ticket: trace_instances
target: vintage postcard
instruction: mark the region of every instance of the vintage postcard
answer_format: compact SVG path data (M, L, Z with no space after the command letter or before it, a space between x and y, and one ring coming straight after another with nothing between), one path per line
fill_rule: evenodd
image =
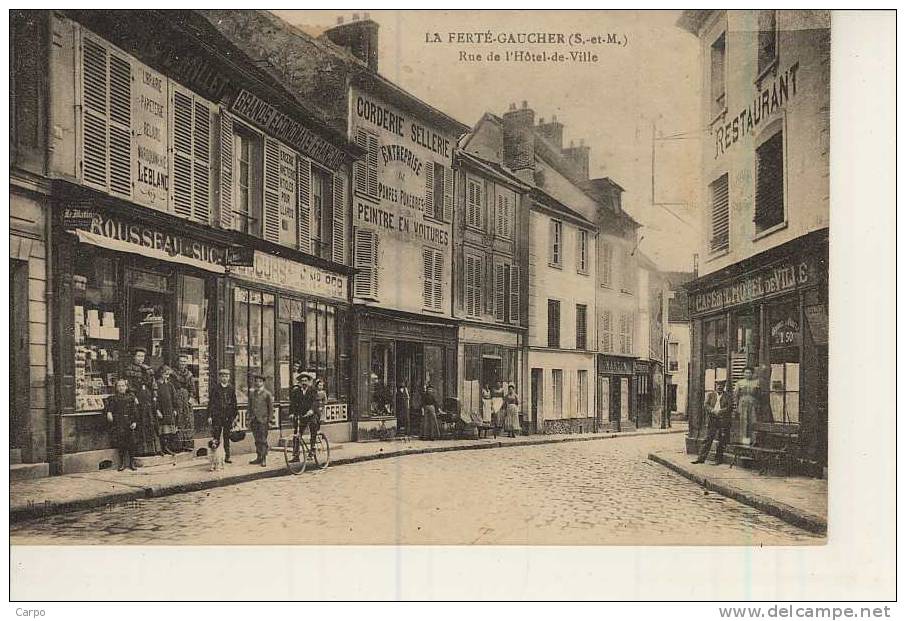
M12 10L10 14L10 534L13 547L259 545L704 546L825 548L835 524L828 519L829 440L835 425L829 398L831 227L831 80L835 17L827 10L502 11L102 10Z

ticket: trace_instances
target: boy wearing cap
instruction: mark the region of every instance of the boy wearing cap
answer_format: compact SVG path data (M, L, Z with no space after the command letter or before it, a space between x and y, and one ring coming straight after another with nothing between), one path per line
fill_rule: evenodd
M212 387L209 402L209 414L208 423L211 427L211 431L213 439L221 439L224 449L225 463L232 463L230 457L230 431L237 415L237 400L235 388L230 381L231 373L229 369L220 369L218 376L218 383Z
M265 375L256 372L253 376L253 387L249 390L248 417L249 426L253 434L255 443L257 456L255 460L250 461L250 464L257 464L265 467L268 449L267 440L270 419L273 411L273 396L265 387Z

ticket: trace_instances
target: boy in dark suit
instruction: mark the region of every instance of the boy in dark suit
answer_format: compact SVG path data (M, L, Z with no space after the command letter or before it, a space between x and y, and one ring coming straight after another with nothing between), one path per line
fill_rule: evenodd
M232 463L230 457L230 431L237 416L237 401L235 388L230 381L231 373L229 369L220 369L219 374L219 382L213 386L210 394L208 423L211 427L213 439L222 439L222 444L224 448L225 463Z
M730 413L732 409L732 396L725 391L726 381L717 381L715 385L716 390L709 393L705 399L704 408L708 422L708 434L698 457L693 463L697 464L704 463L710 450L712 443L716 438L718 442L714 464L720 464L722 460L730 425Z

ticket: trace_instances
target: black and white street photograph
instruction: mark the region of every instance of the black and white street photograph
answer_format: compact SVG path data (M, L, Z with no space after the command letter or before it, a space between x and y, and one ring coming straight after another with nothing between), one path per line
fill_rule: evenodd
M538 546L727 548L727 554L797 554L805 576L851 524L829 510L829 495L892 480L893 470L859 484L832 454L854 424L893 441L892 413L836 406L832 390L847 383L831 362L856 350L836 346L838 312L853 304L834 280L837 212L832 215L832 158L850 156L832 139L832 51L841 14L818 9L564 10L68 9L9 10L9 531L12 555L35 547L48 560L77 546L117 546L120 554L163 547L326 546L503 546L503 552ZM33 592L40 567L11 561L11 596ZM764 564L724 595L737 599L757 594ZM531 594L477 589L472 598L531 599ZM294 600L328 597L311 583L296 586ZM645 595L601 591L588 597L657 599L657 589ZM890 392L883 382L843 390ZM196 599L234 597L199 589ZM894 360L862 360L891 370ZM777 564L776 592L788 571ZM176 598L163 590L143 598Z

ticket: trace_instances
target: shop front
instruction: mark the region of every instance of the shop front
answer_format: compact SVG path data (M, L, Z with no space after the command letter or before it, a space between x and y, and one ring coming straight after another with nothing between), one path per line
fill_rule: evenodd
M221 325L216 311L228 247L221 241L208 239L150 220L120 215L125 211L83 202L64 202L56 208L54 225L56 306L59 323L56 334L60 410L57 448L62 473L108 467L114 455L104 412L104 400L113 393L115 383L134 348L146 349L145 364L156 370L164 364L176 369L181 361L193 377L188 391L193 413L190 430L184 421L183 430L189 439L206 433L206 409L212 372L217 360L215 337Z
M475 326L461 326L459 330L459 355L461 409L465 417L483 414L483 408L488 408L489 401L482 402L482 391L486 389L487 393L498 399L501 399L508 386L512 384L521 398L523 393L522 380L521 347L522 335L518 332ZM523 407L523 429L532 426L526 415L527 408Z
M608 428L620 430L630 424L635 424L635 420L633 405L634 398L633 391L633 377L635 373L634 359L630 357L624 357L605 354L597 354L597 381L598 423L600 428Z
M290 425L288 409L294 367L312 372L323 381L328 398L322 417L322 429L333 442L345 442L351 438L349 407L351 360L348 293L348 274L337 272L326 267L305 263L255 250L251 265L229 267L225 298L231 301L225 311L229 316L224 362L234 373L240 410L239 424L244 428L251 372L263 372L266 386L275 396L275 411L272 425L280 428L277 435Z
M420 428L420 411L425 388L429 384L433 386L438 402L443 405L446 399L457 399L456 382L456 326L454 322L441 320L427 321L423 318L385 311L356 307L353 349L357 354L355 364L355 438L359 440L390 437L398 434L417 435Z
M727 381L728 391L738 387L755 395L754 408L735 408L730 431L730 443L752 444L756 429L769 431L772 426L798 438L796 450L799 458L826 466L828 337L827 263L828 237L825 228L690 283L690 300L693 328L692 373L690 377L690 434L686 449L694 453L707 430L702 407L706 394L720 381ZM743 382L748 367L752 382Z

